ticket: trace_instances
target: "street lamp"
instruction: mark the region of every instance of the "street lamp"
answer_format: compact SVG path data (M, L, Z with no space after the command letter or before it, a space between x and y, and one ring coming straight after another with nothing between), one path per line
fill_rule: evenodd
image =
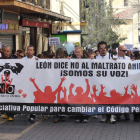
M85 4L85 1L83 1L84 5L84 8L86 8L86 11L89 7L89 5ZM84 12L84 20L85 22L86 14L85 16L86 12Z
M85 5L85 0L84 2L84 6L87 10L89 7L89 5Z

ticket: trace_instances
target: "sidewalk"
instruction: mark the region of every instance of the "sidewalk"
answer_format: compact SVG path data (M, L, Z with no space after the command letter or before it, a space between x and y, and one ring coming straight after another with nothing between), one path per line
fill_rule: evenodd
M43 120L41 116L37 116L36 122L33 124L31 124L27 121L28 117L19 115L19 116L15 117L13 122L9 122L5 120L2 119L2 116L0 116L0 140L139 140L140 138L140 123L136 122L133 122L133 117L131 114L131 120L126 122L125 121L119 122L115 123L117 124L100 123L100 118L101 116L97 119L90 118L88 123L75 123L74 119L69 119L71 118L67 117L65 122L53 123L53 118L51 117L48 119Z

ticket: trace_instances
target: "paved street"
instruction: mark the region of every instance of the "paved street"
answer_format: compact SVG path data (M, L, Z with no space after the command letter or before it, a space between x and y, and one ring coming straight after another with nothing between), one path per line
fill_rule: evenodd
M131 114L131 120L126 122L125 121L119 122L115 124L101 123L99 121L99 117L98 119L90 118L88 123L75 123L74 120L67 117L65 122L53 123L53 118L51 117L48 118L43 120L41 116L37 116L36 122L34 124L30 124L27 120L28 116L20 115L15 117L13 122L8 122L7 120L3 120L1 115L0 118L0 140L52 140L139 140L140 138L140 123L134 122L132 121L133 117Z

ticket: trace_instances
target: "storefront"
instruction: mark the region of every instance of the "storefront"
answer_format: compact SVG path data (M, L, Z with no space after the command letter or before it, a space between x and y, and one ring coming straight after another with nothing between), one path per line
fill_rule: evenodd
M22 19L22 25L23 29L22 31L24 38L23 43L24 41L23 49L26 50L29 45L31 45L35 46L36 55L41 54L42 51L46 51L48 48L48 38L47 38L51 32L49 32L50 28L50 24L49 23L36 21L34 20Z
M12 35L0 35L0 37L1 47L7 45L11 47L13 50L14 46L14 36Z
M0 1L0 9L4 9L6 11L10 11L10 13L3 17L7 17L6 20L8 20L17 21L19 26L18 31L19 29L19 33L12 34L10 30L9 32L7 28L3 30L4 33L1 33L2 31L0 33L1 34L6 34L10 35L9 38L13 35L13 43L11 41L11 43L16 50L21 49L22 49L26 50L28 45L32 45L35 46L36 51L36 55L41 53L43 51L48 49L48 45L47 47L48 41L48 37L50 37L52 33L52 24L56 21L62 22L63 21L67 22L71 21L71 18L55 12L50 10L53 10L51 9L47 9L47 8L43 6L46 5L46 1L43 0L43 5L39 6L38 5L36 2L32 1L30 1L30 4L28 1L24 1L20 0L19 1L15 0L2 0L4 1ZM49 7L51 7L49 3L47 3ZM4 40L2 37L1 41ZM56 32L56 29L53 30ZM6 33L4 32L8 32L9 33ZM1 19L0 22L1 24Z
M75 31L63 31L61 34L59 31L59 33L55 35L50 35L53 37L59 37L60 39L60 45L56 46L56 50L57 48L61 48L65 49L65 45L70 42L74 44L76 43L80 44L81 40L81 30L77 30Z

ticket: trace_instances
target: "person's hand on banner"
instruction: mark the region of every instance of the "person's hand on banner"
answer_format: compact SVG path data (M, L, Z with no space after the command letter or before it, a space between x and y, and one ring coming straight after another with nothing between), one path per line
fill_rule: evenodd
M114 54L112 59L114 60L117 60L119 58L115 55Z
M113 58L113 60L117 60L117 58Z
M70 59L72 58L68 56L67 55L67 59L71 60Z
M39 60L39 58L37 57L35 57L35 60Z

